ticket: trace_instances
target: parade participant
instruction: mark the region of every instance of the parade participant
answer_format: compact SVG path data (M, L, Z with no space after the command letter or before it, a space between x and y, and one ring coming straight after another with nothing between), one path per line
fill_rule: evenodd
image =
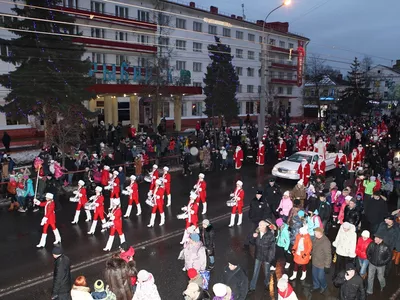
M236 148L234 155L235 169L237 170L241 169L243 161L244 155L243 156L243 151L239 145Z
M150 173L151 179L150 188L149 186L149 191L151 192L153 191L155 187L155 183L156 181L159 177L158 167L155 163L152 168L153 168L152 172Z
M309 136L306 136L307 145L307 149L305 150L309 151L313 151L314 145L314 140L312 136L311 135L307 135Z
M366 153L365 154L365 150L362 145L363 144L359 144L357 148L358 158L359 164L360 166L363 161L364 161Z
M310 164L308 163L306 159L302 159L302 160L301 164L300 164L297 172L301 180L303 180L304 187L305 186L307 186L310 178L311 172Z
M325 160L326 154L326 144L321 137L320 137L316 143L314 144L313 151L318 153L318 155L322 156Z
M87 198L87 194L84 181L79 179L78 184L78 190L74 192L76 198L79 198L73 221L70 223L74 224L78 224L81 209L84 209L85 205L86 204L88 200ZM92 221L91 220L91 214L89 210L85 210L86 214L86 222Z
M90 235L94 235L99 217L103 225L106 221L104 215L104 197L102 194L102 187L98 186L95 189L95 195L90 198L90 199L94 204L95 202L95 208L94 213L93 220L92 224L88 233ZM107 230L102 228L102 232L106 231Z
M353 151L349 154L348 159L348 168L349 172L355 173L357 167L360 166L361 161L360 160L359 155L357 151L357 149L353 149ZM339 164L338 162L338 164L337 167Z
M280 138L279 136L279 141L277 146L278 156L278 160L283 160L286 156L287 147L286 143L281 136Z
M110 229L110 234L105 248L103 248L103 251L110 251L112 247L114 239L115 232L116 230L119 235L120 240L120 244L121 244L125 242L125 235L123 234L122 227L122 212L120 204L120 199L118 198L113 198L111 205L112 205L110 213L108 215L109 219L113 224Z
M151 194L154 200L154 205L152 209L151 217L150 222L147 226L148 227L154 227L154 224L157 210L159 211L161 219L159 226L160 226L164 225L165 221L164 204L164 188L160 185L162 184L161 180L157 179L155 182L155 186L154 189Z
M112 177L110 181L111 187L111 193L110 197L111 199L116 198L120 198L120 180L118 176L119 174L119 172L115 170L113 173Z
M41 222L41 226L43 226L43 229L40 242L36 247L41 248L45 247L46 243L47 233L49 225L50 225L53 231L55 238L55 242L52 244L56 244L61 243L61 237L59 232L57 228L56 229L56 224L55 205L53 200L54 196L54 195L50 193L46 193L45 197L46 201L42 202L36 199L34 199L34 204L38 206L44 207L44 217L43 217Z
M198 177L199 178L198 181L194 186L194 188L195 192L198 196L196 200L198 204L199 203L201 199L201 201L203 205L203 209L202 214L206 214L207 210L206 193L206 183L204 179L205 175L202 173L200 173Z
M238 212L238 221L237 225L241 225L242 223L243 211L242 213L244 202L244 191L242 187L243 187L243 182L239 180L239 181L236 182L236 187L234 192L230 194L230 198L231 196L236 202L236 203L232 208L231 217L229 227L235 226L234 225L236 212Z
M297 142L297 147L298 151L305 151L307 148L307 138L302 135L300 135Z
M347 165L347 158L345 154L344 155L343 150L339 150L337 156L336 154L335 160L334 162L336 167L338 167L338 163L341 162L345 165Z
M129 218L131 213L133 201L136 205L137 209L137 214L135 215L139 216L141 213L141 205L139 202L139 198L138 185L136 181L136 176L131 174L130 179L130 184L126 189L129 196L129 200L127 210L124 216L124 218Z
M315 174L318 176L325 176L326 174L326 163L322 155L319 155L318 161L316 163L314 168L315 170Z
M167 195L167 205L165 206L169 207L171 204L171 176L169 172L169 168L165 166L163 169L163 173L162 180L164 187L165 194Z
M264 166L265 158L265 147L263 142L261 141L260 140L257 155L257 159L256 164L260 166Z
M187 229L192 225L196 226L197 228L198 220L198 211L199 205L196 201L197 195L194 193L190 193L188 206L187 204L186 209L188 217L186 219L186 224L185 229Z
M101 184L103 188L107 186L110 178L110 167L106 165L103 168L102 172L101 173Z

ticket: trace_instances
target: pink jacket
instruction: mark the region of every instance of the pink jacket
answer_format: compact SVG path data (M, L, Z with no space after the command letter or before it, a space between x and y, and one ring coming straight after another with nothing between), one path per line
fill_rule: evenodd
M277 210L279 212L280 209L283 209L280 212L281 215L289 216L290 210L292 209L293 205L292 201L291 201L290 197L284 198L286 197L283 197L280 202L279 206Z
M338 214L338 219L340 224L343 224L344 220L344 213L345 209L348 204L345 202L343 202L340 208L339 215Z

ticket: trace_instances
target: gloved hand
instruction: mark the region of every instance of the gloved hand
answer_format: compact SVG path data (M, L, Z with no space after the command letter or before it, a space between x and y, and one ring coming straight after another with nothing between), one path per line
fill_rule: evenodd
M95 203L95 206L98 207L101 205L99 203Z
M45 225L47 222L48 218L47 217L43 217L41 222L41 226Z
M113 214L110 218L110 220L114 220L115 218L115 216Z
M34 199L33 201L35 205L40 205L40 201L38 199Z

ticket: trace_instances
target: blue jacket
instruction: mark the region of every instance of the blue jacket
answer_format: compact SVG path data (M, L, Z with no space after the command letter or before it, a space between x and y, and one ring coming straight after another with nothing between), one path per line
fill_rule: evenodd
M28 196L32 196L32 197L34 196L34 192L32 179L28 179L26 182L26 186L25 193L24 197Z
M277 246L281 247L282 248L286 251L289 249L290 242L290 238L289 229L287 224L283 224L283 227L278 230L277 241Z
M314 236L314 229L322 226L319 221L320 219L316 214L314 218L314 215L313 217L307 216L307 220L306 218L307 224L308 232L310 236Z

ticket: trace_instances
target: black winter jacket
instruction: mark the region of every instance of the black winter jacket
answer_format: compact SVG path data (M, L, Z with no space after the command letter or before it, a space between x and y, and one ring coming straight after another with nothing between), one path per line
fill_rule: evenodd
M392 254L390 248L383 242L379 244L374 243L376 242L371 242L367 248L367 258L372 265L377 266L384 266L390 261L392 257L391 254Z
M255 259L257 259L261 261L262 262L272 262L275 256L275 239L274 235L272 231L268 230L261 238L259 232L257 237L252 239L250 242L251 244L255 245Z
M379 226L377 230L376 235L382 237L384 243L392 250L396 248L397 251L400 251L400 229L399 225L395 222L394 222L393 226L389 227L387 225L384 221Z
M356 273L348 282L345 278L345 271L340 271L333 281L335 287L340 288L339 295L339 300L366 300L366 294L362 278Z
M361 220L361 213L358 207L356 207L352 209L351 210L349 206L346 206L344 212L344 221L352 224L356 226L354 227L357 227Z
M331 205L326 201L321 201L320 200L318 209L319 215L322 221L327 220L329 220L331 216Z
M280 201L282 197L282 193L280 187L275 182L274 186L271 187L269 183L268 183L265 189L263 197L272 207L272 208L276 207L276 209L279 205Z
M259 223L261 220L270 219L272 218L272 211L268 203L267 203L263 197L262 196L259 200L255 197L250 201L249 218L250 220L255 223Z
M238 266L234 271L230 270L228 266L226 266L223 273L222 279L222 283L230 287L233 293L234 297L235 300L245 300L247 295L248 289L248 278L244 271Z
M52 297L62 294L69 293L72 287L72 282L70 270L70 261L68 257L64 255L60 255L55 261L53 276L53 280Z
M201 240L204 246L206 247L208 256L209 255L212 256L214 255L215 244L214 240L215 232L212 225L210 225L206 228L201 228L200 230L200 234Z

